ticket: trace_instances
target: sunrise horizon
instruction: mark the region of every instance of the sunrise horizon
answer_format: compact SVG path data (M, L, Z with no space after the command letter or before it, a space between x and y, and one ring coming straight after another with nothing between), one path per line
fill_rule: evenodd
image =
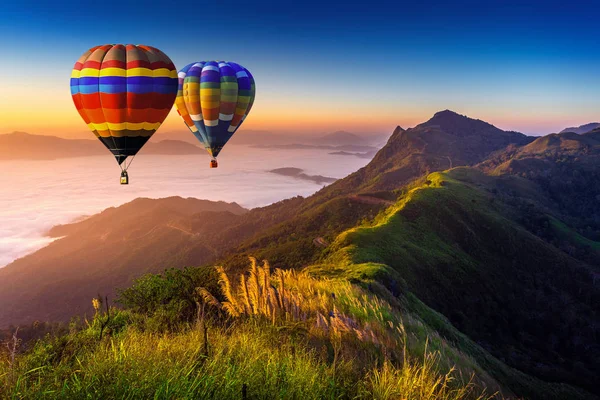
M261 130L285 134L320 133L342 130L364 134L387 134L397 126L411 127L427 120L436 112L447 109L489 122L504 130L514 130L530 135L544 135L597 120L598 100L593 88L598 79L595 69L599 56L589 51L593 34L585 35L593 13L553 4L541 9L516 3L483 7L474 2L464 2L464 9L441 5L429 10L427 19L419 18L427 9L420 6L387 6L389 12L403 14L402 23L398 24L386 13L363 11L351 5L343 16L336 15L336 7L321 6L319 15L307 19L310 5L294 9L282 5L265 14L266 4L254 6L250 15L244 8L228 8L218 3L209 6L212 13L227 15L231 22L224 31L216 21L202 20L202 32L214 32L210 40L201 40L204 34L179 21L177 9L138 8L127 4L121 6L122 13L104 22L103 29L92 29L85 19L86 9L42 2L36 7L44 12L38 15L25 5L9 4L0 16L0 34L7 38L0 77L3 95L0 101L0 134L18 131L66 137L80 137L87 129L73 106L68 84L73 64L90 47L106 43L140 43L158 47L171 57L178 70L196 58L234 60L249 68L261 83L252 114L240 130ZM185 128L176 111L172 110L157 133ZM24 90L25 82L35 82L35 91ZM336 17L336 29L328 29L328 21Z

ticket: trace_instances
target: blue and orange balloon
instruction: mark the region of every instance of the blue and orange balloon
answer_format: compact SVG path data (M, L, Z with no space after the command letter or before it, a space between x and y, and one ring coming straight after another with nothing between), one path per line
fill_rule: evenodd
M135 156L142 147L156 131L171 110L177 94L177 70L169 57L156 48L142 45L125 45L118 44L93 47L83 54L76 63L72 71L71 80L71 94L77 110L87 125L98 138L112 153L126 175L127 163L123 164L128 157Z
M175 102L178 112L190 130L203 145L212 157L211 167L217 167L216 158L228 141L240 126L251 110L255 97L255 82L253 76L247 69L236 63L217 61L191 63L183 68L179 73L177 97Z

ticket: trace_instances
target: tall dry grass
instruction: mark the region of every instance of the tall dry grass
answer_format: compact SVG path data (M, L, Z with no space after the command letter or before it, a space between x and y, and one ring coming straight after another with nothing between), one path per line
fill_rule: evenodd
M378 344L384 343L396 346L400 344L404 330L401 319L392 317L394 312L388 303L374 296L370 296L346 281L330 279L315 279L305 272L277 269L272 272L267 260L260 266L255 259L251 258L251 264L247 274L241 274L237 280L228 276L223 267L217 267L221 291L225 300L221 302L205 288L198 288L198 292L206 304L212 305L223 310L232 318L260 316L274 324L292 322L304 323L314 334L319 332L332 337L351 335L362 341Z
M240 398L244 389L249 398L280 399L320 399L324 398L373 399L457 400L489 398L473 379L464 379L461 370L443 367L439 352L425 348L418 358L405 353L410 335L405 331L403 320L412 321L386 300L344 280L314 278L304 272L273 270L264 261L261 266L253 259L247 274L235 278L227 275L223 268L218 268L223 302L205 289L199 289L203 302L219 308L236 321L232 324L222 324L208 318L203 321L204 331L188 325L175 332L158 333L145 330L144 317L128 311L112 310L111 321L137 321L119 324L124 328L112 329L99 341L98 336L104 316L100 311L84 329L54 340L47 339L40 342L29 352L17 357L13 379L7 372L7 364L0 361L0 398L210 398L217 399Z
M431 400L453 400L470 399L483 400L491 397L477 388L471 380L466 383L455 384L457 372L454 368L444 374L439 373L438 366L440 360L439 353L426 353L422 362L417 363L412 360L408 360L398 367L386 361L381 368L372 369L367 375L362 388L362 395L366 398L381 400L408 399Z

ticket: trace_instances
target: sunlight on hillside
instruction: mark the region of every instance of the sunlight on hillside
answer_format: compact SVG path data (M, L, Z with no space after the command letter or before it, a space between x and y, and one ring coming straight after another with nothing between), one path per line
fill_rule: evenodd
M173 330L151 320L164 318L170 306L157 314L103 307L102 300L93 299L96 316L79 327L73 322L68 335L43 339L29 351L11 361L10 354L2 353L0 381L6 390L3 394L13 398L52 397L82 397L105 398L123 397L194 398L319 398L327 397L394 399L480 399L494 397L469 364L473 362L456 351L453 357L463 364L461 368L443 363L439 354L453 352L438 336L427 337L427 329L414 318L388 302L394 298L381 287L377 288L383 296L377 296L344 280L314 278L306 273L276 269L272 274L266 261L260 267L253 258L247 274L231 278L219 267L219 291L213 294L207 288L196 288L196 315L188 322L180 321ZM143 301L145 286L140 282L137 287L139 301ZM404 320L411 328L409 333L405 332Z

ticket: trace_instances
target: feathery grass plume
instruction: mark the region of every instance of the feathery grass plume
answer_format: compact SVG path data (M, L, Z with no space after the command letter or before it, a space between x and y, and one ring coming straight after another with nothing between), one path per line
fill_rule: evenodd
M92 304L96 314L98 313L100 309L102 304L102 300L98 298L93 298L92 300Z
M285 308L284 298L285 294L285 277L283 271L280 269L276 269L276 277L279 285L278 290L278 298L280 310Z
M250 256L251 264L250 271L248 281L248 289L249 293L250 301L253 306L253 314L258 315L261 309L260 305L259 286L259 280L258 276L259 274L256 259Z
M200 288L196 288L197 293L199 294L205 303L216 307L220 309L222 308L222 305L217 298L212 295L207 289L203 287L198 287Z
M241 273L240 278L240 291L243 302L245 308L245 312L248 314L253 313L253 308L251 303L250 302L250 296L248 291L248 287L246 281L245 275Z
M238 302L232 290L231 283L229 279L222 266L217 267L217 271L219 275L219 282L222 291L227 301L222 302L222 307L229 315L233 317L237 317L241 315L241 310L239 306Z
M216 267L220 277L219 284L226 301L220 303L204 289L199 291L206 303L216 305L224 310L232 317L248 316L252 315L264 317L274 325L279 321L285 322L304 323L309 330L315 329L325 335L340 338L344 335L352 335L360 341L378 344L396 344L392 337L394 333L392 328L386 329L386 315L392 313L389 304L363 292L355 293L359 289L346 282L314 278L304 272L276 269L271 273L270 266L266 260L259 266L255 258L250 257L251 262L247 275L242 274L235 288L231 280L222 267ZM381 324L370 323L377 321Z
M430 353L426 351L422 363L409 360L403 363L400 367L396 367L386 360L381 368L374 368L368 375L366 381L367 385L363 388L364 394L370 398L383 400L394 399L443 400L455 400L472 399L479 400L493 398L495 394L491 396L485 395L485 389L482 394L473 383L473 377L465 384L455 384L457 371L453 367L445 374L441 374L436 371L440 361L439 352Z
M261 291L262 297L262 303L265 310L265 314L269 315L270 311L269 308L269 298L268 300L269 292L268 288L271 286L270 283L271 277L269 261L263 260L262 273L263 282Z
M317 319L315 324L317 328L318 328L322 329L325 333L329 333L330 326L328 320L319 312L317 312Z
M275 288L271 286L268 290L268 294L269 308L270 308L272 312L271 316L273 320L279 315L280 309L278 301L278 297L279 297Z

